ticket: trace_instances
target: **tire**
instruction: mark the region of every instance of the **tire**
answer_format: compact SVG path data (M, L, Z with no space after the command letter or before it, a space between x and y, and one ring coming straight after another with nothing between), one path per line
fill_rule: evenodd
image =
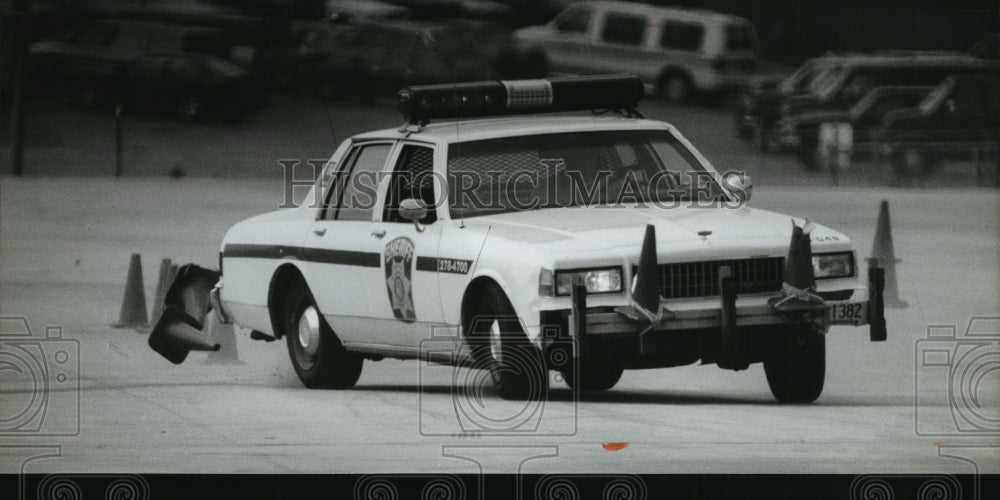
M811 172L820 169L822 161L819 152L819 148L816 142L809 140L803 140L796 150L796 154L803 169Z
M521 401L540 401L545 399L548 387L548 370L538 349L530 343L524 333L516 313L504 294L497 285L489 285L477 299L473 317L466 319L466 330L469 334L469 343L477 366L486 367L490 372L493 383L502 399Z
M623 374L624 368L618 365L603 363L585 363L580 365L578 374L580 380L576 380L577 373L571 370L562 372L564 380L569 387L577 389L582 392L594 392L608 390L615 386Z
M691 90L691 79L682 73L676 72L669 72L662 75L657 83L657 94L663 99L669 102L678 103L686 102L690 98Z
M183 122L193 122L200 121L204 115L204 106L200 99L194 97L190 97L183 100L178 107L178 115Z
M363 367L363 358L344 349L341 343L320 313L311 294L305 284L300 281L292 286L285 302L284 317L285 335L291 361L298 376L305 386L311 389L348 389L354 386L359 378Z
M800 404L813 402L819 397L823 390L825 375L825 335L815 333L811 328L796 327L783 334L777 347L764 361L765 374L770 388L777 401L784 403Z

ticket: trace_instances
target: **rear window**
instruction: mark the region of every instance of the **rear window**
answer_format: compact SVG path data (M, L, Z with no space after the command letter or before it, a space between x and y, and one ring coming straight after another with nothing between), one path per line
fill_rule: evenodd
M633 45L640 45L644 38L647 23L645 17L626 14L614 13L609 13L606 19L602 37L605 42Z
M700 49L704 35L704 29L702 25L691 23L684 23L672 21L665 21L661 23L662 29L660 44L661 48L689 51L696 51Z
M728 24L725 29L726 39L725 45L727 50L756 50L756 38L754 30L752 26L745 24Z

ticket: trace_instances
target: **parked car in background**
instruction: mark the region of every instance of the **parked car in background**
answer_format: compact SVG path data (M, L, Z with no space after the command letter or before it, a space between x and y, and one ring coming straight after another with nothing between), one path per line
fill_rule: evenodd
M780 107L781 121L786 124L798 122L800 116L828 111L843 112L849 109L873 89L886 86L934 86L953 73L995 73L1000 70L1000 63L985 60L958 53L928 53L924 54L900 53L845 58L841 63L828 67L812 81L807 91L784 98ZM782 146L796 150L807 163L816 150L818 137L808 133L793 138L786 134L782 136Z
M51 38L34 43L29 49L29 72L33 81L41 85L55 84L62 86L67 83L73 88L82 92L76 94L84 103L91 103L95 95L89 91L93 88L86 85L73 85L73 82L87 82L104 81L117 77L126 63L139 56L151 52L188 52L205 54L220 57L229 57L231 46L222 30L206 27L120 20L99 20L85 23Z
M371 22L348 25L337 25L318 23L303 23L296 25L300 62L296 73L299 86L319 90L325 97L332 98L354 95L365 97L388 96L400 88L409 85L460 81L541 76L548 70L536 59L518 50L508 33L493 26L476 23L423 22L397 20L390 22Z
M647 89L671 101L684 101L696 93L714 93L737 89L746 83L756 67L758 58L758 39L754 26L747 20L734 16L701 10L661 7L617 1L580 1L572 4L546 25L524 28L514 33L520 44L543 52L555 72L570 74L629 73L639 75Z
M871 143L873 133L881 127L886 114L894 110L917 106L933 87L927 86L892 86L873 89L848 110L831 110L808 112L781 120L778 124L779 140L788 147L797 148L803 141L815 149L808 150L803 146L799 155L805 168L812 169L822 166L822 158L829 158L833 133L839 135L841 141L851 141L847 144L837 144L838 148L850 147L850 143Z
M873 134L872 140L881 145L890 156L894 166L900 174L906 176L930 173L941 160L957 156L976 154L992 155L994 166L1000 154L1000 71L990 74L970 74L954 75L947 78L929 93L917 106L893 111L886 114L883 126Z
M780 107L783 99L794 94L805 92L814 79L828 67L838 64L846 56L838 54L829 54L808 60L787 76L764 76L751 78L742 91L738 102L735 117L736 134L745 139L756 137L761 149L768 152L777 150L776 125L780 117Z

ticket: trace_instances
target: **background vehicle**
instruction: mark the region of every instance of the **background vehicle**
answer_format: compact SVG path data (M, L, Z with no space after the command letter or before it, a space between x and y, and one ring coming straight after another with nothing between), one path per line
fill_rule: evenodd
M797 147L801 138L809 138L808 144L816 144L816 150L810 151L804 149L800 151L800 158L807 169L813 169L821 166L823 158L831 152L823 150L830 146L826 142L831 139L822 137L822 127L847 127L850 131L848 135L853 143L867 143L873 140L872 135L882 127L885 115L894 110L912 107L920 103L934 87L926 86L894 86L874 88L847 111L834 110L803 113L780 121L778 127L782 143ZM837 145L843 147L849 145Z
M351 94L391 96L395 90L409 85L490 79L532 77L543 76L547 71L532 55L520 52L506 33L494 26L475 23L426 22L397 20L390 22L369 22L346 25L303 23L297 24L296 33L299 41L297 79L301 86L320 90L326 97L340 97Z
M917 106L890 112L884 117L884 126L873 132L872 140L886 147L896 169L903 176L919 175L930 172L942 159L973 154L991 155L993 160L986 163L993 166L1000 157L1000 74L970 74L950 76L930 92Z
M556 72L569 74L630 73L640 76L648 89L672 101L684 101L694 93L715 93L738 88L746 82L757 66L758 44L756 31L750 22L738 17L706 11L651 6L642 4L610 1L585 1L574 3L546 25L524 28L514 33L523 46L542 51Z

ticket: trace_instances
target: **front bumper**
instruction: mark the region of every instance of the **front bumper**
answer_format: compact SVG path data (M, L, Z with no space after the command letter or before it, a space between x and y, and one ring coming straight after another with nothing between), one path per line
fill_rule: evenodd
M868 285L856 288L848 300L827 300L815 305L805 314L792 314L780 311L759 295L740 298L736 296L735 288L723 288L718 305L713 307L686 307L676 304L663 304L667 310L663 317L657 321L636 318L622 312L622 308L588 307L585 289L581 286L573 289L572 308L568 313L566 333L577 347L577 356L585 355L589 345L600 345L606 347L611 343L635 343L635 346L625 346L642 358L648 358L655 349L649 347L665 337L683 333L707 334L718 339L716 362L723 368L744 369L747 364L746 357L740 353L755 341L753 332L767 331L769 324L778 327L786 325L807 324L815 327L824 335L830 325L869 326L869 337L872 342L886 340L883 293L884 287L884 269L872 266L868 271Z

